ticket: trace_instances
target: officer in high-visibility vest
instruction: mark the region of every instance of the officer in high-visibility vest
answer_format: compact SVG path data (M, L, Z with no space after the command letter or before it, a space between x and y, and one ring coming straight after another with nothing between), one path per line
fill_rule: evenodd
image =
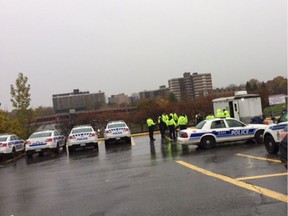
M230 116L229 111L228 111L225 109L223 109L223 115L225 118L229 118Z
M169 118L168 122L167 120L167 125L169 130L169 134L171 139L176 139L176 135L175 131L176 127L177 126L175 121L174 120L173 115L170 115Z
M182 130L187 128L187 122L188 124L187 119L185 116L186 115L180 115L178 119L178 121L179 129Z
M155 124L152 118L149 117L146 121L148 128L150 141L155 141L154 136L154 130Z
M217 108L216 117L219 118L224 117L223 111L219 108L218 110Z

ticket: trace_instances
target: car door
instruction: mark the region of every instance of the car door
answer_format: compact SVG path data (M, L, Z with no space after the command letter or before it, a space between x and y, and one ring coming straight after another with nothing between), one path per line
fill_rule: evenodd
M251 133L252 134L246 124L244 124L244 123L234 119L226 119L226 122L230 130L230 140L233 141L246 140L252 137ZM253 128L252 130L254 130Z
M230 132L225 123L223 119L218 119L220 120L215 120L211 122L211 131L216 137L216 142L224 142L229 141L230 137Z

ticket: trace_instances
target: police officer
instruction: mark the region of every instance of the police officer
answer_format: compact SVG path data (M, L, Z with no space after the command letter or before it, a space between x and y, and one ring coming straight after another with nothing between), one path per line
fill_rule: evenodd
M218 110L217 108L216 117L219 118L224 117L223 111L219 108Z
M176 139L176 135L175 131L176 127L176 122L174 120L173 115L170 115L169 118L168 122L167 120L167 125L169 130L169 134L171 139Z
M154 136L154 130L155 124L152 118L150 116L146 121L148 128L150 141L155 141Z
M165 137L166 123L163 119L163 116L161 115L159 115L158 120L158 126L160 131L161 137L162 138L164 138Z
M229 111L228 111L225 109L223 109L223 115L225 118L229 118L230 116Z
M180 115L178 119L178 123L179 127L180 130L187 129L187 122L188 124L187 119L186 117L188 116L184 115Z

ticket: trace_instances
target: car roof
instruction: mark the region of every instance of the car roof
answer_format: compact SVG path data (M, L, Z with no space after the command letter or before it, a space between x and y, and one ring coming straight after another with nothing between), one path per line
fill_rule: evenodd
M73 129L78 128L88 127L92 127L92 125L88 124L84 125L75 125L73 128Z
M57 129L50 129L52 130L47 130L35 131L33 134L39 133L52 132L56 130Z
M122 120L117 120L119 121L111 121L106 124L112 124L123 123L127 124Z
M3 133L4 134L0 134L1 138L3 136L9 136L14 135L16 134Z

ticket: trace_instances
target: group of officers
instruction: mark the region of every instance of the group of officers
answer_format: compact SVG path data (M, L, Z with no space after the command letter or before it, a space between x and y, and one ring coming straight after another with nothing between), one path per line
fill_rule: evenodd
M157 121L161 136L161 138L165 138L165 133L168 129L170 138L174 140L178 137L176 135L177 133L177 127L181 130L186 129L188 124L188 118L186 114L182 114L178 116L177 113L173 113L167 114L163 113L163 114L159 116ZM155 123L151 117L149 117L146 121L148 128L150 141L154 141L154 132L156 123ZM225 109L217 109L216 113L216 117L219 118L229 118L230 116L229 112ZM195 116L196 124L203 120L203 119L200 114ZM215 118L213 114L209 115L207 115L205 119L207 120Z
M162 139L163 137L164 139L166 130L168 130L170 138L174 140L177 138L176 135L176 129L179 127L180 130L188 128L187 127L188 123L188 119L187 115L183 114L182 114L178 116L177 113L170 113L169 115L165 113L162 113L164 114L158 116L158 120L157 121L161 136ZM154 141L154 131L156 123L154 122L152 118L149 117L146 122L148 127L150 141Z

